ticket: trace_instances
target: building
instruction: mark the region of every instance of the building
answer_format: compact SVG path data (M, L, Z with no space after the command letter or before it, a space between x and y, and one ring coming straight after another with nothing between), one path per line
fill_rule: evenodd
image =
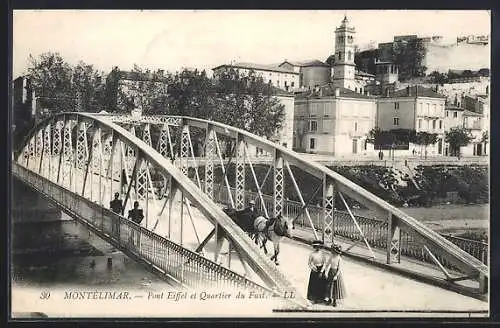
M367 143L367 134L374 127L377 107L375 98L346 88L338 88L331 83L297 95L296 94L294 124L295 129L294 144L295 149L311 153L324 154L339 156L343 155L364 154L373 149L373 145Z
M449 131L451 128L458 127L463 127L469 131L473 138L472 142L468 146L461 147L460 151L462 156L479 156L488 154L487 147L487 142L481 138L483 138L483 133L487 132L488 122L483 114L464 109L464 107L450 106L445 108L445 131ZM449 144L445 144L445 156L451 155Z
M433 90L419 86L414 86L396 90L393 94L385 95L377 99L377 126L383 131L388 131L396 129L403 129L414 130L417 132L425 132L437 134L438 139L435 145L427 146L428 155L443 155L445 123L445 97L437 93ZM419 148L415 145L410 144L408 148L412 149L412 147Z
M234 63L236 64L222 65L213 68L214 76L216 76L224 71L234 69L247 76L251 71L255 72L258 76L262 77L265 82L269 83L275 87L288 91L299 87L299 79L300 73L291 68L285 67L280 67L276 65L268 65L248 63Z
M310 88L326 84L331 81L331 66L319 60L315 59L313 60L294 62L286 60L278 66L285 69L292 70L299 73L299 88Z
M355 48L355 34L356 32L354 27L350 26L349 22L346 16L345 16L340 25L335 31L335 61L333 67L333 74L332 78L334 86L340 88L346 88L352 90L356 87L360 87L356 83L355 77L356 67L354 62Z
M168 91L168 79L158 77L152 73L146 73L134 71L123 71L116 67L107 75L107 84L114 88L112 95L116 108L122 111L142 110L144 108L150 106L146 102L146 98L143 97L145 88L157 88L158 91L166 95ZM150 83L145 87L144 82Z

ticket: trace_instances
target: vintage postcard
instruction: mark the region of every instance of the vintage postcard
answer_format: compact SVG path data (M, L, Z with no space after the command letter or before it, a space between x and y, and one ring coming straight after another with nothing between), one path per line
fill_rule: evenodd
M320 318L357 317L489 317L489 251L490 13L485 10L244 10L13 10L12 123L11 247L10 256L11 318L236 318L254 317Z

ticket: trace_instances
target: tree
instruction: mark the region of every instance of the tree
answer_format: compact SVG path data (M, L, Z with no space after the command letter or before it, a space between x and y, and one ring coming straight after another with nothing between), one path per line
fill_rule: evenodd
M327 58L325 62L329 65L333 67L335 63L335 54L330 55L328 58Z
M171 80L169 74L165 75L163 70L152 71L148 69L143 69L135 64L133 70L127 73L126 83L120 87L113 85L117 94L117 104L120 109L129 112L136 108L140 108L144 114L167 112L168 102L168 86ZM108 84L116 83L121 78L118 74L117 81L116 77ZM113 74L117 73L112 71Z
M215 82L215 88L216 104L213 114L213 119L236 127L244 129L255 134L271 139L276 138L276 134L282 127L285 114L285 109L283 105L276 96L280 91L269 84L264 82L261 76L257 76L252 70L247 74L241 74L236 70L229 70L219 75Z
M57 53L48 52L41 54L37 59L30 55L28 59L29 63L28 69L28 73L31 79L32 87L35 92L38 102L41 106L57 112L68 111L73 111L76 104L76 98L72 90L72 76L73 74L71 66Z
M105 109L106 105L105 96L105 85L102 80L102 74L92 66L81 61L72 69L73 73L72 75L71 94L76 100L78 110L89 112L98 112Z
M429 74L429 76L431 79L431 83L433 83L438 84L442 86L443 84L448 83L448 78L447 74L438 72L439 71L433 71L433 72Z
M426 53L426 48L423 39L412 39L412 40L396 42L393 49L393 61L399 68L399 79L402 81L412 77L416 77L425 76L425 72L427 68L424 64Z
M489 139L489 136L488 131L483 131L481 138L480 143L484 143L485 144L485 148L483 153L486 154L486 147L488 143Z
M37 58L29 55L29 62L28 73L31 79L33 89L37 98L41 106L55 112L82 111L99 111L106 107L106 99L105 86L102 80L102 73L96 70L93 65L89 65L81 61L74 67L65 62L63 58L57 53L48 52L42 54Z
M469 144L473 139L473 137L469 131L463 127L454 127L445 133L445 142L449 143L450 147L451 155L456 155L459 159L460 155L460 148Z
M396 136L390 131L383 131L379 129L381 128L375 127L368 133L368 137L367 142L374 144L375 149L380 149L378 150L386 149L390 149L390 148L396 141Z
M423 146L424 146L425 159L427 159L427 146L433 144L437 143L437 134L433 133L423 132L417 132L413 141L417 144Z

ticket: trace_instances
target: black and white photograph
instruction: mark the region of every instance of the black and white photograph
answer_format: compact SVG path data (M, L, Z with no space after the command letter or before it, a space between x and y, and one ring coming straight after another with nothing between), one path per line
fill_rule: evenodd
M490 50L491 18L488 10L12 10L11 148L10 269L11 318L377 318L488 318L490 302Z

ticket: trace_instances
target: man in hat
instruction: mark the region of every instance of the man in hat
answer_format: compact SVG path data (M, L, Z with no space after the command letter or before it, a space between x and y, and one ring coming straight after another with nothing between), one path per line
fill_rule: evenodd
M254 200L250 200L249 202L249 206L244 210L251 215L248 215L254 220L260 215L255 207L255 202Z

